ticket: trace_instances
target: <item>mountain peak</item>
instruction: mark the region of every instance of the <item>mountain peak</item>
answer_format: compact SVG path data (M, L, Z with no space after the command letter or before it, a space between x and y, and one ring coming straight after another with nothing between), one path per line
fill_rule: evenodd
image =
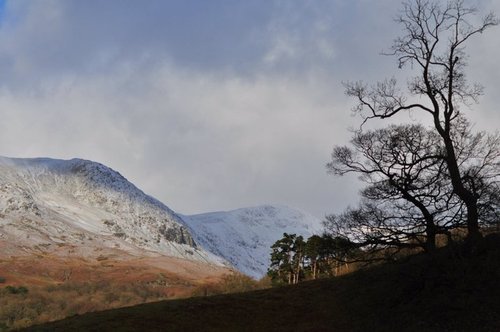
M270 264L271 245L282 237L285 232L301 235L307 238L314 234L320 234L322 230L321 220L305 212L282 205L263 205L247 208L242 208L230 211L214 212L182 217L191 230L195 239L201 246L215 254L224 258L240 271L255 278L260 278L265 275Z

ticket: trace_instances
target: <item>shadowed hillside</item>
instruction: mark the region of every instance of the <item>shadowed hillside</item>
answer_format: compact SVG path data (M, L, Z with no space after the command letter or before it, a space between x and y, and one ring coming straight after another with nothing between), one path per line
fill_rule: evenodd
M472 252L461 247L441 249L435 256L414 256L402 262L387 264L341 277L307 282L295 286L238 294L167 301L108 311L92 313L25 330L27 331L235 331L500 331L500 290L498 286L500 275L500 235L489 235Z

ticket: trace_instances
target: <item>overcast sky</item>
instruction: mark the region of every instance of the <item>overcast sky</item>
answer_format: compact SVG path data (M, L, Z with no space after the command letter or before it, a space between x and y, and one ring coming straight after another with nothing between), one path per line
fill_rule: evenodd
M360 119L352 116L350 110L354 102L345 96L341 81L362 80L370 82L399 74L395 59L379 55L399 33L394 19L400 7L400 0L120 0L9 0L0 2L0 155L15 157L83 158L100 162L118 171L141 189L180 213L191 214L273 203L283 204L309 211L320 218L356 203L359 184L355 178L337 178L325 172L333 145L347 143L350 135L348 128L359 125ZM469 46L470 78L485 85L485 95L469 114L478 129L497 130L500 123L500 68L500 31L499 27L487 32ZM474 1L485 11L493 10L500 14L499 0Z

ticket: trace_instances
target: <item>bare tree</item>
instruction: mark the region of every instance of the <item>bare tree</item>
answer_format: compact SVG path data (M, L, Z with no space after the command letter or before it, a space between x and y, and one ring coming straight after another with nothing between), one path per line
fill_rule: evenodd
M353 147L341 146L335 147L332 156L332 160L327 166L330 171L338 176L348 173L358 173L363 181L369 184L361 193L363 200L359 207L355 209L351 208L339 216L329 216L330 229L334 223L340 234L348 235L362 246L412 248L419 247L429 252L436 248L436 235L441 234L450 234L451 229L463 226L463 202L454 197L452 188L448 181L444 150L438 135L420 125L392 125L387 128L364 132L356 132L351 142Z
M410 65L419 69L419 74L410 80L407 93L403 93L398 87L395 79L386 80L370 87L360 82L346 83L346 93L357 98L359 102L355 110L361 113L365 123L368 119L377 118L384 119L405 111L414 111L427 113L432 119L436 133L440 136L445 152L445 160L453 192L466 206L468 239L473 240L481 236L479 230L479 214L478 197L467 183L467 178L459 161L457 149L453 134L455 128L460 121L462 106L475 102L482 93L482 87L477 84L469 85L465 74L466 60L465 45L473 37L498 24L498 20L492 12L485 16L476 25L472 22L477 16L477 9L466 7L463 1L455 0L444 5L439 1L415 0L404 3L402 12L398 20L403 30L403 35L395 40L390 53L398 58L399 67ZM420 97L417 102L408 102L411 95Z

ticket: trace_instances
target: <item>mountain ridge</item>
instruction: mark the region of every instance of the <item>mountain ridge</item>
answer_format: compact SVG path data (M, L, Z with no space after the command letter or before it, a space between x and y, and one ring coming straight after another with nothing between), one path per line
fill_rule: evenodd
M20 235L23 229L30 238L39 236L49 242L71 242L70 238L81 242L98 235L106 239L104 246L119 247L133 246L150 252L220 264L219 259L197 247L181 218L161 202L144 193L119 173L99 163L81 159L62 160L46 158L23 159L19 158L14 159L3 157L0 160L0 210L2 214L0 221L0 231L4 238L8 232Z

